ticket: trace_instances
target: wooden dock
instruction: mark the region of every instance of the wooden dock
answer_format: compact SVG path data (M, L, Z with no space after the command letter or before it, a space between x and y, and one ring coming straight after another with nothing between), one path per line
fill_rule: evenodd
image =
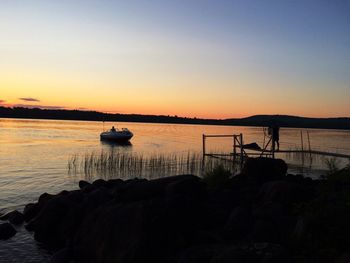
M349 158L350 160L350 155L346 154L338 153L327 152L323 151L307 150L275 150L274 153L295 153L308 154L312 154L325 156L334 157L345 158ZM271 150L265 150L265 152L273 153L272 152ZM260 150L250 149L248 150L253 151L258 151Z
M350 159L350 154L321 151L311 149L309 134L307 131L308 145L310 149L304 149L303 136L301 131L301 150L275 150L275 146L272 142L271 137L265 145L265 140L264 142L263 148L258 149L256 148L250 148L245 145L243 141L243 134L229 134L221 135L223 134L213 135L215 134L207 135L203 134L202 138L203 158L206 156L217 158L227 159L227 157L233 157L233 159L240 158L241 162L243 162L243 159L254 156L267 157L275 158L275 154L282 153L297 153L303 155L318 155L332 157L341 158L345 158ZM206 138L232 138L232 152L227 154L217 153L206 153ZM271 147L271 149L267 148Z

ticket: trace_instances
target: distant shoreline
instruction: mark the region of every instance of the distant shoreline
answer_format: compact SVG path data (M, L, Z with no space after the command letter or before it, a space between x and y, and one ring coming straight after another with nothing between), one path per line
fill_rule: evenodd
M128 122L147 123L185 124L198 125L238 126L248 126L265 127L275 123L281 127L296 128L336 129L346 130L350 130L350 117L332 118L312 118L295 116L281 115L257 115L245 118L227 119L213 119L191 118L174 116L158 115L126 114L112 114L93 111L69 110L57 110L33 108L35 109L19 107L21 108L0 107L0 118L34 119L57 120L88 121Z

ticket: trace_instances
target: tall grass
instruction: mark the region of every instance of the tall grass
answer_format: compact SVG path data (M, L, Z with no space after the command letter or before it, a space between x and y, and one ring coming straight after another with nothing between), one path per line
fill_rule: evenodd
M140 177L149 179L180 174L194 174L200 176L211 170L218 165L222 166L226 169L234 173L236 168L232 161L213 158L203 158L202 154L197 152L172 153L164 154L155 153L153 154L147 154L117 151L102 151L98 152L89 152L85 154L71 156L68 162L68 171L72 174L83 174L89 178L97 176L107 179L112 178L129 178Z

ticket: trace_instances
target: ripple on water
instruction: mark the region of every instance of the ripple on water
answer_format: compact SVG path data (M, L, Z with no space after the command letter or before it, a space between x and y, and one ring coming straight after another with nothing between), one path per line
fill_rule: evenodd
M85 177L78 175L71 176L67 174L67 162L72 155L103 150L107 151L116 149L116 147L100 143L99 136L103 124L99 122L77 121L40 120L0 119L0 213L7 212L14 209L21 210L25 204L36 201L43 192L55 194L64 189L76 189L78 180ZM202 134L236 134L243 133L245 142L256 142L263 146L264 136L263 129L259 127L220 126L200 125L128 123L120 123L119 127L128 127L134 134L131 147L118 148L122 151L140 153L145 155L155 153L181 153L189 151L202 151ZM0 241L0 262L48 262L49 257L48 253L40 248L33 238L23 227L18 227L18 234L7 241ZM350 154L350 131L323 130L309 129L312 149L329 150L337 149L341 152ZM282 149L294 149L300 146L300 129L282 128L280 136ZM208 139L206 147L208 152L232 152L232 139ZM281 156L289 162L295 163L297 167L289 166L297 170L301 161L293 156ZM315 168L323 168L321 159L313 158L312 174ZM105 128L110 127L116 123L105 122Z
M0 240L0 263L44 263L49 262L50 257L49 253L42 248L38 244L34 239L32 234L25 230L24 226L19 226L21 227L16 227L17 233L15 236L7 240Z

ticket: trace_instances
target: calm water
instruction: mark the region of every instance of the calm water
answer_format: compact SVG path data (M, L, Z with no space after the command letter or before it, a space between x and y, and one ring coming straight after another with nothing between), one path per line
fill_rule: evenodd
M0 214L15 209L23 209L24 204L38 200L38 196L44 192L56 193L64 189L72 189L77 188L77 182L86 176L82 173L72 174L68 173L67 164L71 156L100 150L109 151L117 148L108 144L104 144L99 141L99 134L104 128L102 123L94 122L43 120L0 119ZM118 127L128 127L134 134L131 147L117 147L118 151L141 153L145 155L157 153L173 153L200 152L202 148L202 134L233 134L244 133L244 143L258 142L259 146L263 144L264 136L263 129L259 127L244 127L222 126L164 124L127 123L119 123ZM7 241L0 241L0 262L46 262L47 256L34 242L31 235L19 226L17 236ZM311 149L345 153L350 154L350 131L328 130L317 130L309 129ZM308 157L304 159L303 166L301 156L281 154L277 157L284 158L289 164L291 172L303 172L309 176L316 176L324 172L326 168L324 158L314 156L311 163ZM280 139L281 149L301 148L300 129L281 129ZM207 139L207 152L232 152L232 141L228 139L213 139ZM309 148L305 129L304 130L304 148ZM339 159L339 166L345 165L349 161ZM105 130L116 123L104 123Z

